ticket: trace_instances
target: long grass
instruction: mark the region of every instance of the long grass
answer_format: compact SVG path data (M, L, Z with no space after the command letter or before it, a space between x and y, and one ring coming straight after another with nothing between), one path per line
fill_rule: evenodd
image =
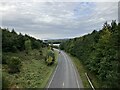
M13 74L9 74L7 71L8 69L7 65L3 65L2 73L6 80L6 82L9 88L13 88L17 87L22 88L44 88L46 85L49 79L57 64L56 62L55 64L51 66L47 66L47 65L44 60L44 56L39 54L39 50L32 50L30 55L26 55L25 52L11 53L5 53L5 55L14 56L16 56L20 58L22 62L22 67L20 71L20 73ZM43 49L44 52L46 52L45 50L47 49Z

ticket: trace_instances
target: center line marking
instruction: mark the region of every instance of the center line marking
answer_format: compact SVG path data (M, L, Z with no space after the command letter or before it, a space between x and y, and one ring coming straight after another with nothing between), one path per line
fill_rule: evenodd
M64 86L64 81L63 83L63 88Z

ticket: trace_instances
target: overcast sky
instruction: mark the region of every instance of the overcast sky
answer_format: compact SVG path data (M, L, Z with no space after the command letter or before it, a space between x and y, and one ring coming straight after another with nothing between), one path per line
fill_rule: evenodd
M94 29L97 30L101 29L104 22L106 21L109 23L113 20L118 20L118 3L116 2L53 2L36 2L35 0L24 2L26 1L20 2L10 2L9 0L5 0L5 1L0 3L0 16L2 16L2 20L1 21L2 27L9 28L14 28L18 33L20 32L24 34L26 33L27 34L36 38L41 39L49 39L68 38L76 37L92 32Z

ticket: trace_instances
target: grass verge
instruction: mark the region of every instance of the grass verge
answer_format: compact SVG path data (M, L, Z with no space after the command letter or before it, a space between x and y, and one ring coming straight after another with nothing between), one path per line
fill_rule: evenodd
M87 70L85 66L84 66L80 60L73 56L69 54L68 54L71 58L77 69L80 76L81 77L84 88L91 88L91 87L88 81L86 75L85 77L85 73L88 73L90 79L93 84L93 85L95 88L99 88L100 86L98 79L93 75L95 74L93 74Z
M71 58L77 69L80 76L81 77L84 88L91 88L91 87L85 75L86 71L85 67L84 67L80 61L81 60L79 60L75 57L73 57L73 56L69 54L69 55Z
M57 64L57 60L54 65L48 66L47 65L44 60L44 59L43 55L41 55L39 54L39 50L32 50L30 55L26 55L25 52L11 53L6 53L4 54L11 56L9 57L14 56L19 57L21 59L22 65L21 72L19 73L13 74L9 74L7 70L8 70L8 68L6 64L5 63L2 67L2 73L5 78L5 82L3 82L8 84L6 85L10 88L17 88L15 87L24 88L44 88L46 85L49 79Z

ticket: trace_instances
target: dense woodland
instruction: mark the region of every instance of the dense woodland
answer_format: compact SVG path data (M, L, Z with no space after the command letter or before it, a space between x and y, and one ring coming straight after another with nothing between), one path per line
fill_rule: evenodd
M36 39L35 38L28 35L27 34L23 35L20 33L21 34L17 34L14 30L14 28L11 32L7 29L1 29L2 31L2 48L3 52L11 52L24 51L27 47L30 48L29 46L31 46L32 49L39 49L46 46L47 45L40 40ZM28 44L30 45L27 45Z
M100 87L109 88L120 88L120 53L120 23L118 24L117 25L116 21L112 21L111 24L107 24L107 22L103 25L102 29L98 31L95 30L91 33L77 38L71 39L65 42L61 43L60 48L65 51L76 57L80 60L82 61L82 62L90 72L95 74L95 75L101 83L102 86Z
M43 42L42 40L36 39L35 38L25 34L26 35L24 35L20 33L16 33L14 29L10 31L9 29L3 28L5 29L0 28L0 30L2 33L2 63L3 86L1 87L5 88L7 87L11 88L22 87L41 87L45 86L43 85L46 81L47 78L45 77L48 77L49 73L51 73L54 68L55 65L51 65L55 63L55 56L54 51L48 44ZM33 75L32 75L33 73L38 73ZM19 75L19 79L18 77ZM27 79L26 77L27 75ZM38 75L40 76L37 76ZM36 78L37 77L39 78Z

